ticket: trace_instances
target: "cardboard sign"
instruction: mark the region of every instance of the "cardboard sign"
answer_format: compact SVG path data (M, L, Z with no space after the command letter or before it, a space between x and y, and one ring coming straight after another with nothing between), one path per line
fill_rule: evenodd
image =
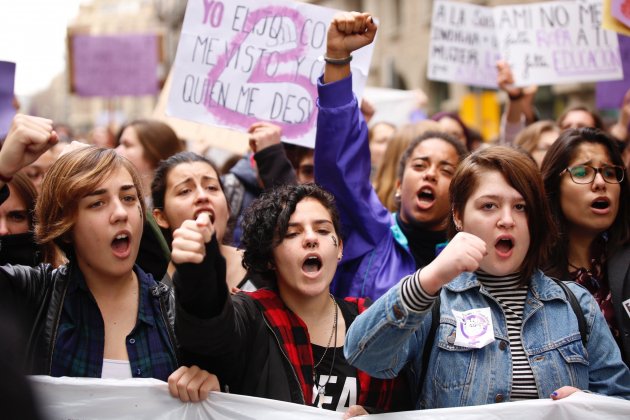
M596 0L555 1L489 8L439 0L434 6L433 22L428 71L428 79L467 84L475 86L496 88L496 71L494 67L498 58L504 58L511 66L516 86L541 85L612 80L617 80L623 77L621 61L616 34L602 28L602 3Z
M303 3L274 0L262 2L254 0L221 1L209 0L189 0L173 70L173 80L167 107L168 115L201 123L226 127L244 131L254 122L264 120L282 126L284 141L314 147L316 117L317 79L323 72L324 63L317 58L325 53L328 25L336 11ZM373 44L353 53L352 70L355 95L360 96L366 81L373 48Z
M517 86L557 84L621 79L623 74L616 34L601 28L601 2L591 0L587 1L557 1L493 8L500 49L504 58L510 63Z
M16 64L11 62L0 61L0 140L6 136L9 130L16 111L13 105Z
M159 41L157 35L132 35L100 36L78 35L71 36L72 90L80 96L100 96L107 97L127 95L134 96L157 94L159 90L158 72L159 56Z
M497 75L496 62L500 57L494 25L492 8L450 1L440 1L435 3L433 11L427 75L430 80L463 83L468 85L495 88Z

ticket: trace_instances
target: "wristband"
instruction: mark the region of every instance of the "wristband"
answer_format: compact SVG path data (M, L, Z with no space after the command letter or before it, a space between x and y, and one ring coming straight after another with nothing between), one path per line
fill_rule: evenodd
M322 56L323 61L327 63L327 64L336 65L344 65L349 64L352 60L353 56L352 55L348 55L347 57L339 59L327 57L326 55Z
M3 183L7 184L12 181L13 177L14 176L7 177L3 175L0 172L0 181L5 182Z

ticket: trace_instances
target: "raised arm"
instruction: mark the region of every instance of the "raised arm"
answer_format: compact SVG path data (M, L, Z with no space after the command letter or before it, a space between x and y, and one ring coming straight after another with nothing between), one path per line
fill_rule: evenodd
M513 86L514 82L513 74L508 63L503 60L499 60L496 65L497 69L497 83L500 89L506 92L508 99L505 110L501 120L501 131L500 142L503 144L513 144L515 138L522 129L528 124L535 120L535 115L533 107L534 96L537 91L537 86L529 86L525 88L521 88Z
M368 13L340 13L333 18L328 31L325 72L318 85L318 105L319 109L314 160L316 182L334 195L339 209L347 246L344 252L344 261L351 260L365 254L373 249L389 230L391 224L389 212L381 203L370 182L370 172L371 168L367 126L359 110L357 100L353 94L349 60L352 52L372 42L376 33L377 27Z
M47 150L58 142L58 135L53 129L53 121L48 119L20 114L17 114L14 118L8 134L4 141L0 150L0 188L4 187L18 171L38 159Z
M256 162L259 176L265 189L271 188L282 185L293 185L297 183L297 177L292 165L287 156L281 141L282 132L280 127L274 124L266 122L259 122L252 124L248 131L250 135L249 140L250 147L254 154L254 158Z

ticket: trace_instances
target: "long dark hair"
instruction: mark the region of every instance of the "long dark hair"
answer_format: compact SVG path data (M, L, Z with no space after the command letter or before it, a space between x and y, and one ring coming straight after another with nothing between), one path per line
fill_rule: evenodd
M599 144L605 147L613 164L623 166L622 158L615 140L603 131L592 128L566 129L549 149L543 161L541 170L551 211L559 230L560 237L558 243L554 248L546 267L546 271L555 277L564 278L568 275L568 238L567 233L569 223L562 212L560 187L561 181L560 173L567 168L575 155L579 146L584 143L590 143ZM620 185L620 192L618 213L613 223L608 230L607 252L609 256L616 250L630 241L630 208L629 204L630 192L626 169L626 178Z

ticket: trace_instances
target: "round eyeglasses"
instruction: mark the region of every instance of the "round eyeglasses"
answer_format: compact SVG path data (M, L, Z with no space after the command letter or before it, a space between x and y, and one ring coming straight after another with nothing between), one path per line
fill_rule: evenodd
M624 166L608 165L600 167L595 167L588 165L579 165L572 167L568 167L559 174L561 176L565 173L569 174L573 182L579 184L588 184L593 182L597 173L600 173L603 179L606 183L617 184L621 183L624 179L625 175L625 170Z

